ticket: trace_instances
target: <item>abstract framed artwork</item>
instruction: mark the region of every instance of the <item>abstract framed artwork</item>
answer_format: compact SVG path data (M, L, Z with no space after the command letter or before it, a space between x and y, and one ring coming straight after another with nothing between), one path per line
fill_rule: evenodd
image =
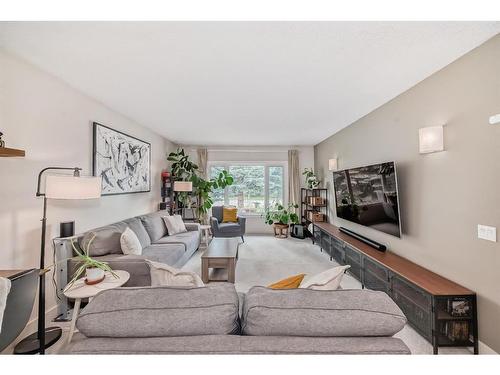
M102 195L108 195L125 194L147 192L151 192L151 144L101 124L93 122L93 176L102 176Z

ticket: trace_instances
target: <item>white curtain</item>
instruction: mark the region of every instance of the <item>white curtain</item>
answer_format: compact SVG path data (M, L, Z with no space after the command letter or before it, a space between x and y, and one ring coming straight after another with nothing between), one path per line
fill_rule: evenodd
M288 199L289 203L300 204L300 178L299 161L298 150L288 150L288 191L289 195Z
M198 163L200 173L203 178L207 179L208 175L207 166L208 153L207 148L199 148L197 149Z

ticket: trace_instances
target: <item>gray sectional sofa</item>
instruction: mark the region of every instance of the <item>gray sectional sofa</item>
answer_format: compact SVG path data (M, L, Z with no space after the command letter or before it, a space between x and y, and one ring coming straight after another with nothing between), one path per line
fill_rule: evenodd
M285 290L274 290L263 287L255 287L242 297L242 307L233 284L224 283L197 288L161 287L121 288L101 292L84 308L77 321L79 333L75 335L72 342L63 349L63 353L76 354L411 354L408 348L400 339L391 337L403 328L407 319L398 307L385 293L367 290L350 290L324 291L303 289Z
M91 238L95 236L90 247L90 256L98 260L107 262L112 269L124 270L130 273L130 278L125 286L151 286L150 272L145 260L150 260L167 264L177 268L182 267L190 258L200 245L201 235L200 225L195 223L185 223L187 232L174 235L169 235L162 217L167 215L166 211L160 211L132 218L91 230L78 236L76 240L81 248L86 248ZM127 227L134 231L143 247L142 255L124 255L121 249L120 236ZM55 239L55 248L63 248L71 254L71 244L69 239ZM78 258L74 257L68 260L67 277L71 277L78 265Z

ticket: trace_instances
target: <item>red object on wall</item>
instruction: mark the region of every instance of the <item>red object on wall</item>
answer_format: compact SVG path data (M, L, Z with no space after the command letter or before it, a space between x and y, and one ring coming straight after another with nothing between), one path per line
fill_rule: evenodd
M162 171L161 176L162 178L166 178L170 177L170 172L166 171Z

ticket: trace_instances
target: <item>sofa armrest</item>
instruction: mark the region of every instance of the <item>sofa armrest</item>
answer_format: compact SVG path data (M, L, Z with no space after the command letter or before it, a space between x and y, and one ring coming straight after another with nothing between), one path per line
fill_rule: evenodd
M245 233L246 217L238 217L238 222L241 228L241 233Z
M187 230L188 231L200 231L200 224L198 223L186 222L184 223Z
M217 218L215 217L210 217L210 223L211 229L213 234L218 233L219 229L219 222Z

